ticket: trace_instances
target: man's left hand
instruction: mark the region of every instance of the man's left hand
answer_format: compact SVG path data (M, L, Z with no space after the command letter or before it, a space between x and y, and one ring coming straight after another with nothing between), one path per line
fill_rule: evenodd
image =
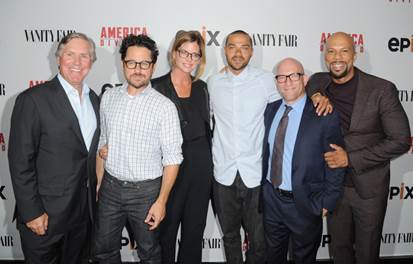
M324 208L322 210L322 217L326 217L326 216L328 212L328 210Z
M165 205L157 201L151 206L151 207L149 211L145 220L145 223L149 225L149 230L153 230L156 229L164 218L166 209L165 210Z
M347 153L343 148L339 146L334 144L330 144L330 147L335 151L326 152L324 155L325 160L330 168L344 168L348 166L348 157Z

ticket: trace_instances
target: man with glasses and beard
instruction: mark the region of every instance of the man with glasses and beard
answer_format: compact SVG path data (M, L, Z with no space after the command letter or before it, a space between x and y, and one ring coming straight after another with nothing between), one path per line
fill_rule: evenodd
M309 95L319 91L328 97L339 114L345 143L345 149L333 144L330 146L335 150L325 153L325 160L330 168L346 168L344 193L333 213L328 215L328 229L332 239L331 246L334 263L356 263L371 264L379 262L381 235L386 209L390 178L390 161L408 151L410 147L410 131L408 119L398 98L398 91L394 84L388 81L363 72L353 65L356 58L356 54L352 37L342 32L336 32L326 42L325 62L330 73L318 73L313 75L308 84L307 91Z
M148 37L143 35L136 36L130 35L122 41L120 50L124 75L127 82L123 86L114 88L108 91L103 95L101 105L101 123L102 127L99 148L106 146L108 150L105 165L104 175L98 175L98 182L99 186L97 217L95 229L95 256L99 263L121 263L120 248L120 240L123 228L128 221L130 225L137 243L137 250L141 263L161 263L161 251L158 226L165 216L165 209L168 196L175 181L182 158L181 148L182 138L179 120L175 105L167 98L156 91L151 87L150 80L154 70L158 54L158 50L154 41Z

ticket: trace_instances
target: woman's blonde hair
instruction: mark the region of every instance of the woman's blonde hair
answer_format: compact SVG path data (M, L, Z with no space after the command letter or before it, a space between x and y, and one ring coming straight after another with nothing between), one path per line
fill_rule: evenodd
M189 42L196 42L198 45L200 49L200 53L201 57L198 67L195 73L194 80L195 81L199 79L202 75L204 72L206 63L205 48L205 44L204 40L201 35L198 31L189 31L179 30L176 34L174 42L171 49L170 56L170 61L172 66L176 65L175 64L175 61L173 57L173 52L178 52L179 49L184 43Z

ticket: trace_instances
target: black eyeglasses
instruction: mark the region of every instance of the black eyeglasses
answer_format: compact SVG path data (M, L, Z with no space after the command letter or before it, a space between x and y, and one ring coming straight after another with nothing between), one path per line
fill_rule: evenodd
M152 61L143 61L139 62L132 60L125 60L124 63L126 67L126 68L131 69L136 69L137 65L139 65L139 68L143 70L145 70L149 69L152 63Z
M286 82L288 78L292 81L297 81L301 78L300 77L304 75L303 73L292 73L288 75L276 75L275 78L278 83L284 83Z
M178 49L178 55L182 58L186 58L190 57L191 60L196 61L200 60L201 56L199 53L191 53L187 51L182 49Z

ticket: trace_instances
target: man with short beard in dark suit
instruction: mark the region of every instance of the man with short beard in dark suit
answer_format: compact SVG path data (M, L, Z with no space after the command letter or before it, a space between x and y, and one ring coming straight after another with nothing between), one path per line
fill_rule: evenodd
M335 210L328 218L328 228L332 241L331 246L334 263L356 263L371 264L379 262L381 235L386 209L390 178L390 161L408 151L410 147L410 131L408 119L398 98L398 91L394 84L388 81L363 72L353 65L356 55L352 37L342 32L337 32L328 38L326 45L325 60L329 73L318 73L313 75L308 84L307 91L310 95L318 90L329 98L340 115L340 120L345 142L345 149L333 144L330 146L335 150L325 153L325 160L330 168L347 168L344 193Z

